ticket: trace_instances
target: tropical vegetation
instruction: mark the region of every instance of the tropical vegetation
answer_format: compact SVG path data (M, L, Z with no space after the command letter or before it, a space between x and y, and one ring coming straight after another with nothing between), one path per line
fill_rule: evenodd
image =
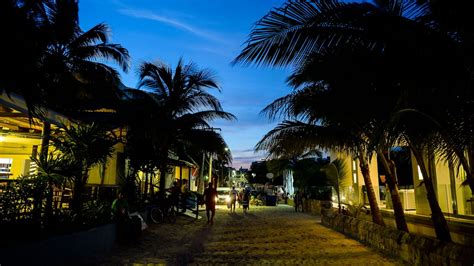
M197 167L203 154L212 154L223 164L231 162L231 154L221 134L214 130L211 123L217 119L235 120L233 115L224 111L218 99L208 90L221 91L214 73L207 69L200 69L193 63L186 63L181 58L174 68L162 62L144 62L137 69L139 82L136 89L126 87L121 83L119 73L112 65L118 67L125 72L129 70L130 57L127 50L119 44L109 43L110 28L103 22L85 31L79 26L78 1L42 0L38 1L8 0L0 2L0 22L10 26L5 33L10 40L0 43L0 49L6 54L0 72L0 92L19 95L25 99L31 124L41 122L43 126L41 151L30 158L38 168L37 174L30 174L1 185L0 204L2 208L0 223L7 228L12 228L20 224L32 224L37 232L24 237L38 236L41 230L56 231L64 226L79 229L110 221L110 205L112 198L89 193L86 187L92 167L100 168L103 176L105 166L119 145L124 145L130 172L123 177L122 190L139 204L149 199L157 189L163 196L165 189L165 180L171 166L185 162ZM66 187L72 189L72 199L67 209L56 206L53 201L54 190L65 191ZM70 120L52 129L46 110L53 110L67 116ZM138 171L144 173L146 185L139 189ZM159 187L153 183L159 179Z
M431 169L428 162L433 160L435 154L464 169L467 174L466 183L470 183L472 139L473 118L472 107L472 61L470 56L463 56L472 54L472 18L467 15L465 3L454 5L447 1L384 0L369 2L346 2L330 0L310 1L289 1L282 6L271 11L256 23L244 48L233 63L295 67L294 74L288 78L288 82L294 89L293 93L275 101L264 110L273 119L280 114L286 120L266 135L258 145L272 152L275 146L302 150L317 147L341 151L350 151L358 157L367 190L374 222L383 224L373 192L369 176L368 161L374 153L380 157L389 175L387 179L391 194L398 228L407 231L403 211L400 207L394 165L385 155L390 146L404 144L409 146L422 172L437 238L447 241L451 240L447 224L436 197Z

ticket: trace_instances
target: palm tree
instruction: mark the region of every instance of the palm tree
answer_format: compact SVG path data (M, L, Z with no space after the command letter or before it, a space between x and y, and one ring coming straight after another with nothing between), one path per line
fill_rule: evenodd
M206 91L208 89L220 89L211 71L207 70L198 70L193 63L185 65L181 58L174 70L169 66L159 62L154 64L146 62L141 65L138 71L140 81L138 87L147 91L147 97L153 101L153 110L145 118L147 123L145 133L150 136L151 146L155 153L155 161L160 171L160 194L165 191L165 179L168 168L168 161L169 152L176 149L189 135L199 129L211 129L209 122L217 118L230 120L235 118L232 114L224 112L217 98Z
M181 144L178 148L177 154L181 158L187 159L192 162L197 166L201 164L200 168L205 168L202 162L199 163L200 159L205 158L206 154L210 154L210 156L217 156L216 165L222 165L220 166L229 165L232 161L232 156L227 144L220 133L213 130L205 129L189 129L180 139ZM205 187L203 176L202 174L197 177L196 184L201 193ZM204 173L204 171L200 172Z
M313 149L323 149L347 152L351 152L357 155L367 190L372 217L374 222L380 225L384 225L376 199L370 175L368 158L370 158L370 154L365 145L361 135L351 132L352 128L344 128L340 126L322 126L315 123L306 123L302 121L283 121L276 127L266 134L255 147L259 150L266 150L271 153L274 151L285 150L291 150L303 153L308 150Z
M41 33L40 28L44 11L44 5L47 1L30 1L9 0L0 2L0 23L7 26L2 33L8 41L4 41L0 43L0 50L3 51L3 63L0 67L0 92L4 91L8 94L12 92L18 93L24 97L30 112L30 115L38 113L35 104L39 103L39 99L40 86L38 82L42 73L38 71L38 65L47 47L47 36Z
M387 90L388 87L385 80L379 81L378 78L384 75L386 64L383 56L373 52L369 52L362 47L353 46L348 48L343 47L330 50L312 56L288 78L289 84L295 88L304 87L300 90L296 90L291 96L275 102L275 106L270 105L266 110L271 114L275 114L283 106L287 113L296 117L300 115L307 117L312 121L319 121L326 125L331 124L343 125L349 128L355 128L353 131L360 135L360 142L369 153L376 152L388 174L388 184L393 204L397 229L408 232L402 204L399 195L395 167L385 153L396 141L399 132L393 130L390 121L393 110L397 107L400 91L396 89ZM350 99L354 104L350 102L341 104L341 99ZM352 78L339 78L341 72ZM331 106L339 106L336 110Z
M67 113L94 107L90 103L92 99L102 98L115 94L118 82L118 74L115 69L102 62L111 61L121 67L125 72L128 68L129 56L127 50L117 44L109 44L109 27L104 24L99 24L84 32L79 26L78 11L78 2L74 0L60 1L51 0L31 1L8 0L2 2L0 19L4 25L10 24L12 41L2 42L1 47L6 56L6 61L0 75L0 84L3 90L10 92L17 92L25 98L31 116L42 117L43 113L40 108L46 106ZM98 103L94 102L96 108Z
M331 182L333 187L335 188L338 200L338 209L340 214L341 212L341 203L340 190L341 186L344 181L344 177L346 176L347 172L346 166L344 161L340 159L335 159L322 169L324 171Z
M114 151L114 145L118 143L118 139L110 133L110 131L97 124L88 124L82 123L77 125L65 126L63 128L64 130L57 133L52 140L55 148L61 153L63 158L71 162L75 166L71 172L71 177L74 183L73 198L71 204L73 210L80 215L83 201L84 201L84 189L88 179L90 169L95 166L106 163L107 159L111 157Z
M376 1L372 3L345 3L337 1L313 1L297 2L290 1L281 8L274 10L258 22L250 36L247 46L233 63L241 62L281 66L291 64L303 64L307 57L344 47L361 47L372 53L383 55L385 70L394 70L395 72L382 72L374 81L383 81L379 88L402 88L405 94L412 96L403 98L402 103L407 99L419 100L420 96L414 93L429 95L435 86L438 92L447 92L445 84L431 77L446 77L454 81L458 77L467 77L461 60L452 55L459 54L459 50L445 34L437 30L433 23L426 23L420 20L430 14L429 4L418 1ZM450 241L449 232L443 229L447 228L443 214L440 212L435 215L442 219L433 219L437 232L438 238ZM431 206L439 206L435 197L428 197ZM442 56L437 58L433 57L434 53ZM412 43L418 43L414 48ZM432 212L438 212L435 207Z

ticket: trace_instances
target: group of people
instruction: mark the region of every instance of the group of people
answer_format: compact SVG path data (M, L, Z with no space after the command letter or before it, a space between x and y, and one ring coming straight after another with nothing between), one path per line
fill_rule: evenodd
M182 211L186 211L186 196L185 196L188 191L188 186L187 181L188 180L184 179L180 182L176 181L174 181L172 186L168 190L170 193L172 207L176 208L176 212L179 212L180 206Z
M204 202L206 206L207 223L213 225L216 207L217 190L213 187L213 183L210 182L204 192ZM235 212L235 207L237 200L241 204L243 208L243 212L245 213L249 210L250 196L250 190L244 189L239 192L233 186L229 194L230 199L230 203L229 207L231 210L231 212Z
M229 205L229 206L231 213L235 213L236 202L237 202L242 206L243 210L244 214L245 213L249 210L250 196L250 191L244 188L239 192L235 189L235 185L229 193L230 200Z

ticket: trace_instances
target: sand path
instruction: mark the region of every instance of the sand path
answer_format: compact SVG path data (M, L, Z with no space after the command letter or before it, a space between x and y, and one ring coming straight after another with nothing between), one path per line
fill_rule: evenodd
M381 254L339 233L322 226L319 222L318 217L300 213L295 213L293 208L286 205L281 205L277 207L251 207L249 214L245 215L238 208L236 213L232 214L225 208L218 209L215 222L213 226L206 224L206 217L198 221L179 216L177 224L152 225L137 244L123 247L119 247L106 257L98 258L88 263L104 265L158 265L162 264L214 265L218 264L259 265L265 264L272 265L402 265L399 261Z

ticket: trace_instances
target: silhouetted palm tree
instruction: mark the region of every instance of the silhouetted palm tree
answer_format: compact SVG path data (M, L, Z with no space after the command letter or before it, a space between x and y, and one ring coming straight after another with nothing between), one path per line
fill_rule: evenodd
M462 60L453 55L459 54L459 50L445 33L441 32L431 23L426 23L422 20L430 15L429 5L420 1L376 1L372 3L345 3L337 1L290 1L281 8L274 10L259 21L251 34L246 47L234 62L265 64L276 66L292 64L302 65L308 57L346 47L363 48L369 52L383 57L383 66L387 71L378 72L377 78L372 81L386 92L395 89L396 93L400 88L404 89L402 103L420 101L420 95L435 95L440 99L453 94L452 91L466 91L465 87L459 85L455 90L446 85L443 80L455 81L460 77L466 79L466 71L462 66ZM433 222L439 239L450 241L447 225L435 196L428 196L433 214ZM431 104L430 97L426 97L417 106L426 107ZM351 78L357 78L353 71L346 72L340 71ZM348 78L340 76L339 81ZM435 193L428 188L430 194ZM439 79L432 79L433 75ZM312 80L325 80L315 78Z
M61 153L62 158L71 162L75 166L70 174L74 184L73 193L73 198L71 203L71 207L76 213L80 214L82 209L82 204L84 200L84 189L88 179L90 169L95 166L105 163L112 156L114 149L114 145L118 143L118 139L107 129L97 124L88 124L83 123L76 125L66 126L52 139L54 147Z
M338 207L340 213L341 211L341 204L340 189L344 180L344 178L347 174L347 169L345 164L343 160L339 159L335 159L322 169L323 170L330 181L332 186L335 188L338 200Z
M1 22L5 25L12 25L11 30L11 41L2 43L0 48L6 56L0 76L0 86L6 91L19 92L25 99L29 107L30 115L42 116L42 112L37 108L46 106L67 113L75 112L79 109L92 109L97 106L97 98L104 100L105 96L114 96L118 82L118 74L115 69L102 62L109 61L115 63L125 71L127 70L129 57L126 49L119 45L109 43L109 28L104 24L99 24L86 31L82 30L79 25L78 12L78 2L73 0L59 1L50 0L32 1L7 0L1 3ZM91 105L93 98L96 102Z
M210 89L220 89L211 71L207 70L198 70L194 64L186 64L180 59L174 70L169 66L162 63L150 63L146 62L141 65L138 72L140 80L139 86L148 92L145 97L142 93L142 98L148 98L154 103L150 106L152 110L144 119L146 133L150 138L155 155L155 160L160 171L160 194L165 190L165 178L168 171L169 151L176 150L179 145L198 130L211 129L209 122L215 119L225 119L230 120L236 118L231 114L223 111L218 99L205 90ZM131 131L135 130L131 127Z

